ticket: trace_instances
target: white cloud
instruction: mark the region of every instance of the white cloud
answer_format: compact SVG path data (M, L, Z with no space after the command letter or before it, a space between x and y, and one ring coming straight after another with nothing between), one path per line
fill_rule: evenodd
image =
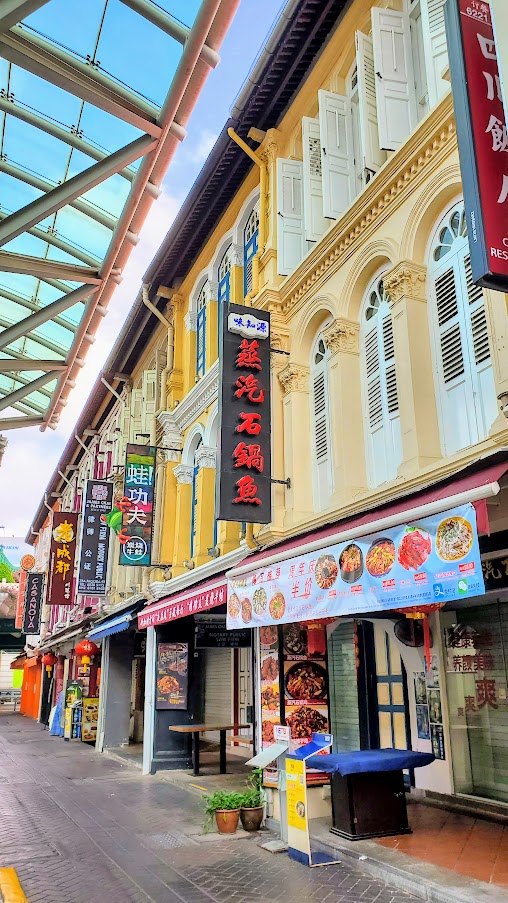
M187 153L186 162L190 161L195 164L203 164L217 140L218 136L217 134L208 129L204 129L199 135L190 153Z

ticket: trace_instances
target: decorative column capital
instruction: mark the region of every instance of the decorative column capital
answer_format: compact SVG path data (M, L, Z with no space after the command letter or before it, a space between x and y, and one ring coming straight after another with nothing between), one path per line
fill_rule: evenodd
M243 266L244 262L244 251L241 245L232 244L229 253L232 266Z
M404 260L399 262L393 269L383 276L384 291L392 305L400 301L403 297L407 297L422 301L426 301L426 267L411 261Z
M199 469L207 468L212 469L216 469L216 448L201 445L197 450L195 454L195 462Z
M173 319L179 309L183 306L184 302L184 296L175 292L172 296L166 308L168 319Z
M210 301L217 301L218 297L218 282L214 280L209 279L206 284L205 288L206 300L207 304Z
M158 422L162 429L162 448L161 452L166 463L171 462L178 463L181 456L181 450L183 443L183 439L176 423L173 411L162 411L157 418Z
M181 464L172 469L179 484L192 484L193 476L193 467L191 466Z
M191 331L196 332L197 328L197 312L189 310L185 315L184 320L184 324L187 332Z
M278 153L277 137L279 137L280 133L277 129L269 129L265 138L259 150L259 155L263 162L268 166L274 163Z
M325 329L323 334L327 348L333 354L338 352L355 353L359 353L359 336L360 328L358 323L344 319L336 319Z
M309 367L293 364L289 364L277 374L282 390L284 397L294 391L303 391L308 390L309 382Z

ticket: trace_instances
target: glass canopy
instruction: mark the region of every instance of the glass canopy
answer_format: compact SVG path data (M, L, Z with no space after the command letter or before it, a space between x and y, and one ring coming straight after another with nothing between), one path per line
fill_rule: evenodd
M152 201L160 194L160 185L207 74L219 61L217 49L239 0L78 0L2 0L0 7L0 430L32 425L54 428L134 244Z

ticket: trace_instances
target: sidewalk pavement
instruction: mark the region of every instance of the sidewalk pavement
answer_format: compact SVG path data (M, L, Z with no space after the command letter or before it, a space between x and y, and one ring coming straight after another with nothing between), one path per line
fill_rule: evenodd
M0 867L14 867L29 903L224 903L269 903L285 900L301 903L418 903L418 898L394 888L381 879L363 873L358 864L347 861L337 866L309 869L288 859L285 854L273 855L259 848L259 836L240 831L231 838L202 833L202 801L199 794L160 775L143 776L139 770L81 744L51 737L42 726L18 714L0 715Z

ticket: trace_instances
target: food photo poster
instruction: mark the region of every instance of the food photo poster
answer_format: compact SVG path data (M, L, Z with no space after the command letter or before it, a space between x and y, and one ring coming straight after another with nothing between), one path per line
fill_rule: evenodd
M156 709L188 709L188 680L189 648L187 643L159 643L157 647L156 690Z

